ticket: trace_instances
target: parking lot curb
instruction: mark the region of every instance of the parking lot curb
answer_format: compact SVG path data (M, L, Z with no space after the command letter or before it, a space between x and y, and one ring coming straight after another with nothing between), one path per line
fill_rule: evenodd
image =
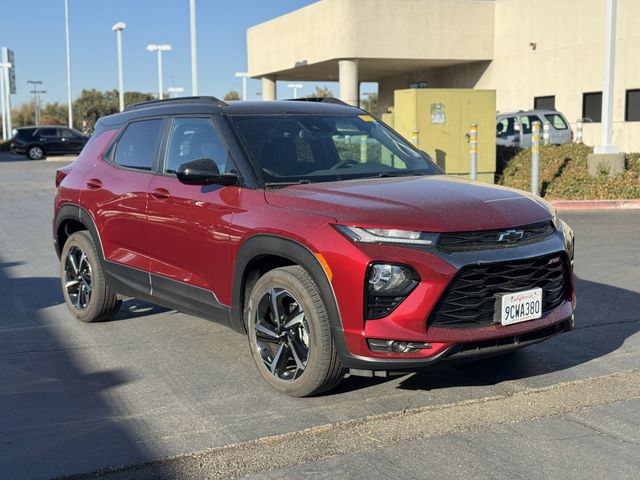
M629 200L550 200L548 201L558 209L575 210L611 209L640 209L640 199L633 199Z
M47 156L46 161L51 162L71 162L73 161L78 157L74 155L64 155L62 156L58 156L48 157Z

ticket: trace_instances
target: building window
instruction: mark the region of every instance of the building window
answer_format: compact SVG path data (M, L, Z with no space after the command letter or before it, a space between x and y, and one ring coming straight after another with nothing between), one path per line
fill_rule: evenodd
M640 121L640 89L635 89L626 91L625 112L625 121Z
M601 122L602 110L602 92L593 92L589 93L583 93L583 100L582 117L587 121L596 122Z
M542 96L538 97L534 97L534 110L555 110L555 96Z

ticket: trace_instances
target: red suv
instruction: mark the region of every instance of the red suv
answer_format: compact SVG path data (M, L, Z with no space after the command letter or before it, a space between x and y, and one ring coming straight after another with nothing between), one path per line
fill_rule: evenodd
M446 176L428 157L369 113L334 100L225 103L209 96L143 103L98 121L95 132L75 163L57 171L53 237L61 263L62 286L67 306L78 319L88 322L108 320L116 315L122 296L135 297L222 323L248 336L250 351L262 376L279 391L298 397L318 393L335 387L346 374L384 376L393 371L412 371L439 361L496 354L537 342L574 327L574 302L572 268L574 235L547 202L523 192Z

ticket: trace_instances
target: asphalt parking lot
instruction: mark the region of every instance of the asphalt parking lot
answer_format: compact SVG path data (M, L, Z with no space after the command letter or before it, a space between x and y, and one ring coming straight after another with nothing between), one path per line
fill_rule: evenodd
M638 478L640 455L640 211L560 212L576 231L577 329L509 356L388 379L348 378L337 390L318 398L294 399L276 394L262 381L253 364L245 338L225 328L194 317L133 300L125 301L116 321L89 325L72 320L63 303L50 230L55 169L63 163L46 161L30 162L0 154L0 405L0 478L42 479L86 473L132 465L139 466L103 473L105 478L230 478L248 475L252 478L496 478Z

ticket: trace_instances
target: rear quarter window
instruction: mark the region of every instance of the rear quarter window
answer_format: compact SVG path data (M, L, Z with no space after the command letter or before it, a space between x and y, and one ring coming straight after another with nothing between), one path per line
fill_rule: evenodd
M116 144L113 162L118 165L123 167L141 170L150 171L153 169L154 162L156 155L163 123L163 119L152 119L132 122L128 125Z
M562 116L558 114L545 114L545 117L550 124L557 130L565 130L568 128L566 123Z

